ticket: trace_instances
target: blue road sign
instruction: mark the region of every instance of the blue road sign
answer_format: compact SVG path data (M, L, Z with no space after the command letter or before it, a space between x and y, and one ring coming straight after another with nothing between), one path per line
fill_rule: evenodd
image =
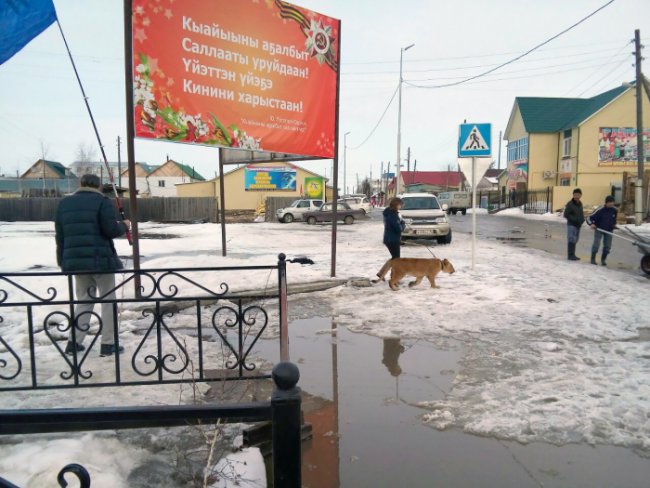
M479 157L491 156L491 123L468 123L461 124L459 129L458 158Z

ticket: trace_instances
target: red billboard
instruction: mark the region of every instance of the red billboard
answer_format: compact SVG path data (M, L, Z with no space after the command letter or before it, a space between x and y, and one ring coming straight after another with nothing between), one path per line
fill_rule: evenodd
M340 21L279 0L133 0L133 56L135 133L136 137L205 145L330 158L334 156L336 90Z

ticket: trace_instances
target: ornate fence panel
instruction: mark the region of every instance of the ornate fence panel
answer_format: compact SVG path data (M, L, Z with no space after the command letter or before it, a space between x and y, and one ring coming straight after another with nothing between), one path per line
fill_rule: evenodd
M248 358L252 348L269 327L278 328L282 343L286 341L286 309L280 302L286 300L286 279L270 280L273 274L286 278L286 263L283 254L277 266L124 270L115 275L121 279L110 289L98 289L91 285L84 300L75 297L75 277L71 274L52 272L28 273L0 273L0 391L174 383L187 383L218 379L269 378ZM128 321L139 335L136 346L121 354L97 360L101 341L120 347L119 320ZM230 293L230 285L218 277L229 275L234 278L260 271L261 292ZM206 369L224 371L224 378L211 378L206 375ZM83 350L71 348L87 334ZM136 294L133 285L138 276L142 286ZM278 299L277 309L270 309L268 303ZM113 361L113 368L107 368L105 361ZM77 273L78 278L91 273Z

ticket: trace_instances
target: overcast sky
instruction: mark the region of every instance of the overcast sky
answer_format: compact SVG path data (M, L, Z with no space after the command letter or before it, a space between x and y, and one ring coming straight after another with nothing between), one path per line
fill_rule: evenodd
M342 164L343 134L349 130L347 158L348 186L357 176L378 175L381 161L396 161L397 104L395 99L373 136L359 148L377 122L398 84L400 47L415 43L404 57L404 80L425 85L448 82L476 74L515 57L569 26L604 4L607 0L546 0L539 2L515 0L467 0L463 2L432 0L403 0L397 3L380 0L303 0L295 3L342 20L342 63L340 124ZM646 0L617 0L594 17L534 53L482 79L453 88L421 89L404 84L402 127L403 158L409 145L418 170L441 170L454 163L459 122L492 122L495 139L505 127L516 96L588 97L634 79L632 43L635 28L639 28L648 48L645 53L650 67L650 2ZM57 27L53 25L0 68L0 174L12 175L28 167L41 156L41 146L45 146L47 158L70 165L81 143L98 146ZM122 2L115 0L54 0L58 15L77 63L110 160L117 160L116 137L125 137ZM166 156L192 166L209 179L216 173L217 149L137 140L135 159L153 164L164 162ZM319 161L303 164L331 177L331 162ZM127 159L124 146L121 159Z

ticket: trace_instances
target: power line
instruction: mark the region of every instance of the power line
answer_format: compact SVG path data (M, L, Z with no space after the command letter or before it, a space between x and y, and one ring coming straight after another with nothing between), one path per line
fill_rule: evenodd
M455 82L438 85L427 86L408 83L410 85L417 88L425 88L429 89L436 88L441 88L459 85L467 82L487 75L505 66L513 63L552 41L581 24L611 4L616 0L609 0L609 1L577 22L557 34L546 40L520 55L495 67L477 75Z
M619 48L609 48L605 49L597 49L576 53L552 56L534 59L523 60L522 63L536 63L547 60L556 60L560 58L569 58L578 57L590 54L598 53L600 58L604 52L613 51ZM411 73L443 72L446 71L456 71L460 70L498 66L499 63L491 63L487 64L480 64L442 68L418 69L414 69L404 70L404 74ZM342 76L373 75L379 75L398 74L399 70L393 71L358 71L341 73Z
M350 150L354 150L358 149L364 145L370 138L374 133L379 126L381 122L386 114L396 95L399 89L399 84L393 93L386 107L383 112L378 121L372 130L362 143L357 146L353 147L349 147Z
M409 59L408 61L404 61L405 64L429 62L448 61L464 59L471 59L502 56L516 54L520 54L520 51L508 51L510 52L493 53L489 54L469 55L447 57L431 58ZM543 51L552 51L568 49L585 46L610 45L614 42L622 42L623 38L622 39L614 40L576 44L548 48ZM372 61L345 62L341 65L361 65L384 64L399 64L399 61L391 60L376 60ZM646 41L650 40L650 37L646 38L643 38L642 41Z
M622 47L602 65L598 67L592 72L588 76L588 77L581 81L565 93L567 94L572 92L584 83L589 80L595 75L604 67L606 66L626 49L633 41L629 41ZM616 70L618 67L617 65L612 71ZM592 84L587 90L593 86ZM583 91L581 94L585 92Z
M584 69L583 64L591 63L587 68L595 66L592 62L602 59L601 57L586 59L581 61L534 67L525 68L516 70L505 71L500 73L495 73L494 76L500 76L519 73L524 73L536 71L545 71L549 69L570 66L575 67L575 69ZM460 76L456 76L454 77L440 77L415 80L405 80L414 83L412 82L432 81L450 79L454 79L465 78ZM602 66L601 64L596 66ZM542 72L537 74L543 74ZM610 63L612 62L610 58Z
M592 88L598 85L604 80L609 77L615 72L625 63L629 61L628 58L624 59L620 62L611 70L602 77L592 84L587 88L581 92L578 96L579 97L581 96Z

